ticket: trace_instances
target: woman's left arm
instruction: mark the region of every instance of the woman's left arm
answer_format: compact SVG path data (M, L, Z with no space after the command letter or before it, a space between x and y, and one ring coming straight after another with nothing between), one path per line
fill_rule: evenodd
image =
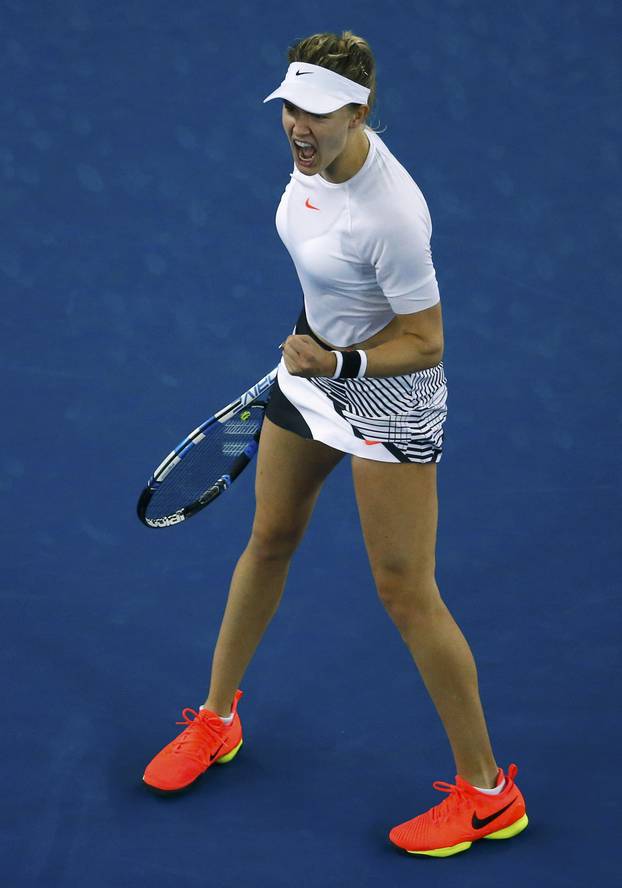
M398 334L390 340L366 350L367 362L366 377L385 377L401 375L434 367L442 360L444 348L441 302L429 308L415 313L395 315L398 320Z

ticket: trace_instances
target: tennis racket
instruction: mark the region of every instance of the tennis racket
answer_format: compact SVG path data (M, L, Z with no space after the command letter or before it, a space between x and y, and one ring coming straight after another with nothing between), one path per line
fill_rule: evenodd
M147 527L164 528L176 525L195 515L227 490L256 453L265 411L278 368L274 368L271 372L235 400L208 419L186 437L163 461L154 472L140 496L137 505L137 516Z

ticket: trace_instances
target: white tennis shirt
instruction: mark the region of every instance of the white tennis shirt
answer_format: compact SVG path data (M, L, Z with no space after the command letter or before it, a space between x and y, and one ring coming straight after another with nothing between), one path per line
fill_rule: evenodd
M392 154L377 134L365 128L371 146L362 168L348 181L337 184L328 182L318 174L306 176L295 167L275 214L277 230L293 261L302 287L307 318L312 330L332 345L344 347L366 340L387 325L395 315L418 312L436 304L440 298L430 247L432 224L426 200L411 176Z

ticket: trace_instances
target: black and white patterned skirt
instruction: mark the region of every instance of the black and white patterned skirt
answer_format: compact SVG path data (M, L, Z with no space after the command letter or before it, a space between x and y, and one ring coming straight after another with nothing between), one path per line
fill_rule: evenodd
M338 450L369 459L390 462L439 463L443 448L443 428L447 413L447 385L442 362L431 368L395 377L353 379L307 378L290 375L282 359L266 414L272 422L303 437L320 441ZM303 309L293 333L310 335L325 348L310 329Z

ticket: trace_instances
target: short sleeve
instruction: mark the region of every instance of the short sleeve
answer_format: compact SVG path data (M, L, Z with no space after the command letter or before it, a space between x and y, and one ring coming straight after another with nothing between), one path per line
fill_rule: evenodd
M410 215L400 212L390 220L385 219L382 227L376 234L372 248L372 261L378 283L395 314L405 314L417 312L431 307L441 300L431 253L431 221L428 213L421 211Z

